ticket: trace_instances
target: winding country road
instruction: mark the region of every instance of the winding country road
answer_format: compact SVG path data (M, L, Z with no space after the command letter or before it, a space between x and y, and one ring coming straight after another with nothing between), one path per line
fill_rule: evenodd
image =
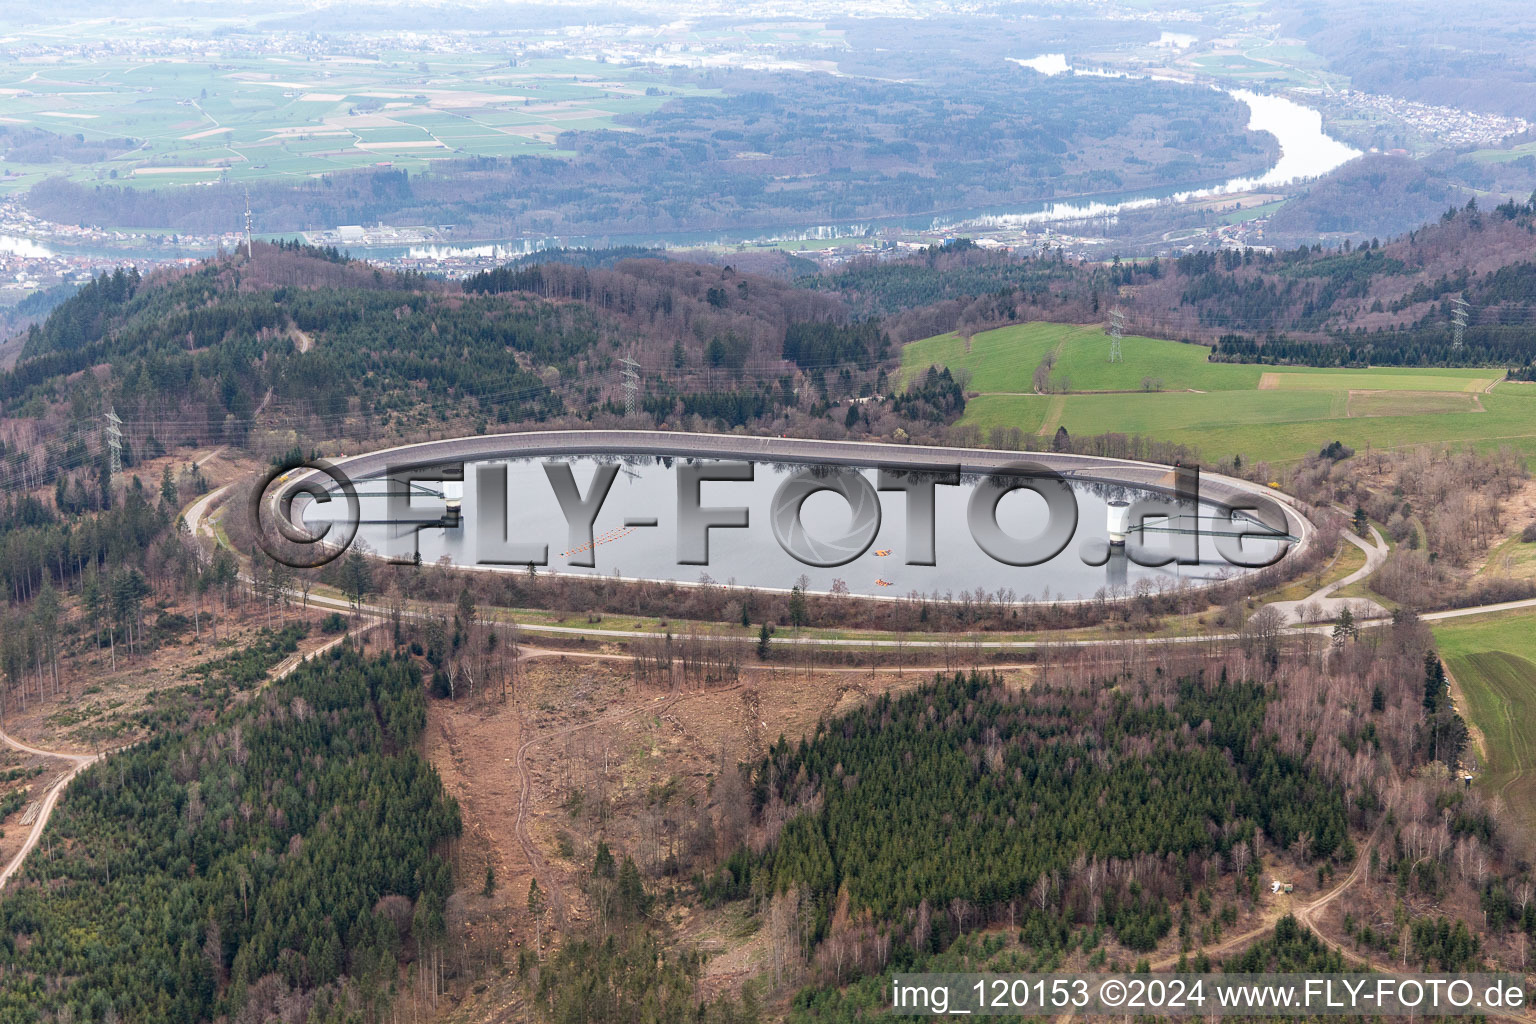
M1333 620L1341 616L1344 609L1349 608L1358 621L1384 618L1387 614L1384 608L1376 602L1362 598L1337 598L1332 596L1337 592L1372 575L1387 558L1390 548L1378 530L1371 525L1373 544L1368 544L1354 533L1346 531L1341 535L1345 540L1365 553L1366 561L1362 567L1338 580L1323 586L1311 595L1298 601L1276 602L1271 606L1283 614L1287 625L1304 622L1300 612L1305 608L1315 612L1313 618Z

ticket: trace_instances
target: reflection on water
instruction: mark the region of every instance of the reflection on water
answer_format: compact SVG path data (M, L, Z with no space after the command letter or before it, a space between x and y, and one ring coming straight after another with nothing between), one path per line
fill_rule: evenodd
M1058 53L1052 53L1026 59L1014 58L1008 58L1013 62L1047 76L1052 76L1068 72L1070 67L1064 54Z
M0 253L23 256L29 258L46 258L55 255L51 250L28 238L12 235L0 234Z
M514 259L543 250L547 246L542 242L526 240L516 244L490 244L459 246L437 245L412 246L406 251L410 259L440 260L449 259L480 258L502 260Z
M422 563L477 564L489 544L531 542L548 547L547 571L584 575L727 584L785 591L804 574L810 590L887 597L1001 595L1006 601L1061 600L1123 596L1142 584L1157 588L1205 582L1237 572L1223 562L1209 536L1199 539L1200 565L1150 567L1134 564L1120 548L1103 565L1084 564L1084 548L1107 541L1107 502L1114 498L1138 499L1147 493L1077 480L1072 483L1078 511L1077 529L1059 555L1038 567L1014 567L995 561L978 546L967 526L967 507L979 477L935 488L935 566L906 563L922 540L908 537L907 497L900 491L879 492L881 517L877 536L862 556L833 569L807 566L783 551L768 519L775 492L800 466L756 462L752 481L705 481L699 497L704 508L747 507L750 527L709 531L709 565L678 565L678 479L673 460L627 455L594 523L591 569L571 564L582 557L542 466L545 461L569 463L580 495L587 496L600 462L613 463L613 458L578 456L568 458L496 460L507 467L507 522L480 522L477 464L464 466L461 523L455 528L402 529L391 525L380 481L363 481L361 540L374 552L409 561L418 549ZM1033 492L1017 489L998 502L998 521L1007 534L1023 540L1045 531L1045 502ZM850 530L849 505L833 493L819 492L804 501L800 520L812 537L830 540ZM445 501L430 492L457 493L428 482L414 492L411 519L437 522ZM342 504L307 506L303 517L313 526ZM1173 548L1167 537L1149 538L1148 546L1158 551ZM1215 508L1201 507L1201 528L1210 529ZM501 571L526 571L526 566L503 566ZM635 526L636 520L654 520L655 526ZM861 473L873 485L874 471Z
M1109 560L1106 564L1106 585L1113 591L1122 591L1127 588L1129 580L1129 569L1131 564L1123 546L1111 549Z

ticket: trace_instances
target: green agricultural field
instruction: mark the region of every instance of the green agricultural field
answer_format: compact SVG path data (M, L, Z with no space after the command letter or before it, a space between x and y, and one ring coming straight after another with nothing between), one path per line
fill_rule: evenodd
M1109 339L1100 325L1068 325L1037 322L1010 326L974 335L969 342L952 333L907 344L903 351L902 368L904 381L934 364L972 371L971 388L984 394L1034 394L1033 374L1047 353L1054 352L1057 360L1051 374L1052 388L1078 392L1143 390L1146 379L1161 381L1161 388L1183 390L1248 390L1256 387L1262 372L1260 367L1238 364L1210 363L1207 347L1128 335L1122 342L1125 361L1116 365L1107 362Z
M1165 391L1218 391L1251 390L1257 387L1263 369L1255 365L1209 362L1207 347L1165 340L1128 336L1122 339L1123 362L1108 363L1109 340L1101 330L1086 336L1079 336L1059 352L1052 374L1052 387L1075 392L1160 390Z
M1259 81L1314 88L1330 82L1342 85L1347 84L1347 78L1326 71L1326 59L1302 45L1276 44L1267 39L1249 38L1237 42L1240 53L1192 54L1181 60L1186 67L1199 73L1230 77L1237 86Z
M1309 79L1302 70L1284 64L1255 60L1245 55L1233 54L1220 54L1193 58L1190 63L1193 69L1204 74L1220 76L1233 80L1233 84L1240 87L1259 82L1299 85L1310 84Z
M1246 50L1248 57L1257 59L1272 60L1300 67L1323 67L1327 64L1324 58L1308 49L1305 45L1287 44L1269 44Z
M1357 449L1465 442L1487 450L1506 445L1536 456L1536 384L1501 380L1503 370L1419 368L1326 369L1208 362L1206 347L1165 340L1126 337L1121 364L1107 362L1109 342L1100 326L1031 323L980 333L968 341L951 333L911 343L903 349L903 380L934 364L970 370L972 398L963 421L987 429L1002 425L1044 435L1064 426L1071 434L1138 433L1191 446L1209 463L1238 454L1249 460L1294 461L1337 440ZM1049 394L1033 393L1034 368L1052 351L1056 357Z
M1349 391L1347 409L1349 417L1422 415L1427 414L1468 413L1484 411L1478 395L1461 392L1387 390L1383 391Z
M979 391L1009 393L1032 392L1032 374L1048 352L1060 350L1068 339L1087 337L1103 338L1101 328L1036 322L1010 326L977 334L968 341L952 333L910 343L904 347L902 355L902 375L904 382L933 364L972 372L971 388Z
M1250 74L1273 72L1277 70L1272 66L1255 61L1243 55L1230 53L1198 57L1193 60L1194 64L1213 73Z
M39 128L91 142L114 142L110 155L92 162L6 163L0 193L30 186L45 177L63 175L82 182L112 182L151 188L196 181L297 177L383 162L412 171L453 156L555 153L557 134L568 129L617 128L617 116L653 111L673 96L706 94L671 82L660 72L580 60L540 59L513 66L494 55L384 52L375 59L358 57L321 60L281 54L142 61L93 60L88 66L0 59L0 126Z
M1478 397L1482 412L1419 412L1414 414L1351 416L1349 391L1255 391L1234 402L1232 393L1188 394L1025 396L981 396L969 402L963 422L983 427L1014 426L1047 434L1064 425L1070 433L1140 433L1193 447L1210 463L1239 453L1248 461L1293 462L1337 440L1357 449L1402 447L1437 443L1470 444L1483 451L1505 446L1536 457L1536 394L1500 390Z
M1099 394L1052 396L982 396L971 401L964 421L984 426L1026 426L1018 420L1035 420L1039 433L1052 433L1062 425L1072 434L1094 434L1108 432L1145 435L1190 444L1190 438L1216 428L1328 419L1341 410L1334 407L1343 400L1328 392L1250 392L1236 402L1232 391L1199 393L1187 392L1155 394ZM1034 415L1033 409L1045 410Z
M1487 766L1479 781L1488 792L1501 795L1531 833L1536 836L1536 713L1536 612L1521 611L1448 620L1434 626L1435 637L1447 666L1464 695L1466 706L1461 709L1482 735Z

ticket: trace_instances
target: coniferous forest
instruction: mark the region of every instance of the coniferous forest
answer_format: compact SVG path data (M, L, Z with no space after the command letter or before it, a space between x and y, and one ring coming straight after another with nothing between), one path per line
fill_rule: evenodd
M459 810L414 746L426 722L424 690L415 666L387 655L371 660L343 646L199 728L165 732L94 765L73 783L24 877L0 901L0 1019L161 1022L267 1019L279 1010L315 1021L352 1020L384 1006L396 987L397 963L410 959L430 972L440 956L451 869L440 848L460 832Z
M777 744L754 773L757 816L786 820L774 844L754 866L760 890L799 888L811 901L815 936L824 936L842 894L854 918L867 909L877 921L892 921L914 952L941 951L966 923L1016 919L1043 886L1045 904L1077 924L1107 923L1123 947L1150 950L1174 923L1170 907L1205 882L1207 863L1221 868L1235 846L1261 836L1283 849L1303 837L1308 857L1324 860L1349 854L1343 794L1294 757L1281 753L1263 725L1271 693L1262 684L1226 679L1121 679L1085 689L1042 684L1022 692L975 673L943 679L901 698L884 697L823 727L805 744Z

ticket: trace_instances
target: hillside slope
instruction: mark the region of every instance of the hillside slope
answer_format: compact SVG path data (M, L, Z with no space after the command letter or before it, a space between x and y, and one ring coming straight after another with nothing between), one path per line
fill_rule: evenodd
M0 379L0 431L13 447L0 453L10 478L51 482L57 469L78 470L98 451L100 417L113 408L122 419L129 460L179 444L240 444L261 450L379 444L453 430L465 433L530 424L553 426L679 425L839 434L850 425L838 402L884 387L880 365L895 353L877 322L855 322L841 298L725 267L646 259L622 259L613 267L519 264L459 283L385 273L327 251L295 246L257 246L253 260L240 255L146 278L123 272L96 279L24 334L19 359ZM637 359L642 378L641 409L633 421L626 420L620 358Z
M1334 250L1315 248L1275 252L1236 251L1198 252L1178 258L1171 274L1155 276L1127 268L1120 297L1134 325L1145 333L1220 342L1217 358L1339 365L1529 365L1536 351L1529 329L1536 310L1536 203L1508 203L1484 212L1473 201L1397 238ZM1458 298L1469 304L1463 346L1454 347L1452 306Z

